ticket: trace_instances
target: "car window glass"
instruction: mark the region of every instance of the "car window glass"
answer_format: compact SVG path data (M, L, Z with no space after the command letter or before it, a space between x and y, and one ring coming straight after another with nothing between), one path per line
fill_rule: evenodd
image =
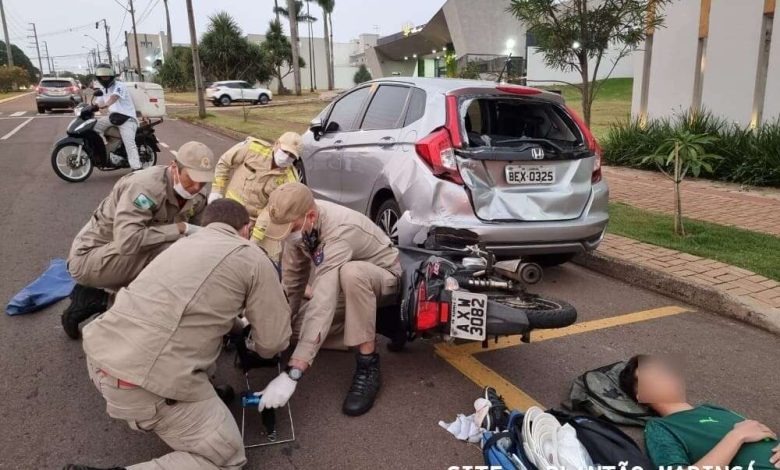
M391 129L400 127L400 123L409 90L407 87L383 85L379 87L374 95L368 108L361 128L365 130L378 129Z
M73 83L67 80L45 80L41 82L41 86L45 87L60 88L69 87L73 85Z
M339 131L346 131L353 130L357 127L354 125L357 115L360 111L371 87L363 87L345 96L336 102L328 119L328 127L330 128L333 123L337 123Z
M423 115L425 111L426 97L426 92L418 88L413 88L411 97L404 122L404 127L420 119Z

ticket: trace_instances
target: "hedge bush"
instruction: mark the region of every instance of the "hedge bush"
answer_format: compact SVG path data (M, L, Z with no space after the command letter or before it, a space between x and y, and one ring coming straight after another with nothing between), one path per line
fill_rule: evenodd
M645 126L641 126L638 120L622 121L612 126L602 144L605 163L612 165L654 170L656 166L651 163L642 164L640 160L649 155L677 130L687 130L693 133L715 135L719 140L706 151L724 157L714 170L712 177L719 180L759 186L780 186L780 119L763 125L754 129L741 127L717 117L707 111L699 113L681 113L670 119L661 119L649 121Z

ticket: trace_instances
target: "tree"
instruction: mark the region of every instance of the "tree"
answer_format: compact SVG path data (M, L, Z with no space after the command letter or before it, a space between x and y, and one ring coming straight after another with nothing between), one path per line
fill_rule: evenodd
M156 77L159 84L165 88L175 91L186 91L193 90L195 86L193 70L192 52L190 47L174 46L166 61L157 68L157 73Z
M596 80L605 54L610 47L616 45L621 48L606 78L610 76L617 62L643 41L654 29L663 25L663 17L659 12L663 6L673 0L570 0L561 2L550 0L510 0L508 11L525 24L534 38L547 66L565 71L578 71L581 77L581 83L572 85L578 88L582 96L582 111L586 124L590 125L592 104L603 83Z
M2 65L0 68L0 91L5 92L11 91L20 86L25 86L30 83L28 71L18 66L12 66Z
M356 85L373 79L365 64L361 64L358 71L355 74L353 80Z
M298 20L297 20L300 10L296 2L301 0L287 0L290 30L290 39L292 51L292 58L294 81L294 90L296 95L301 96L301 78L299 60L300 55L299 51Z
M330 32L329 32L331 25L330 17L335 7L335 0L317 0L318 5L319 4L323 11L324 38L326 53L326 61L328 85L329 90L334 90L334 70L332 53Z
M706 153L705 146L710 146L717 141L717 136L705 134L695 134L687 130L678 130L658 147L653 154L645 157L641 163L653 162L664 175L673 181L675 188L675 217L674 230L677 235L684 236L685 232L683 224L682 206L680 188L682 182L689 171L697 178L702 170L712 174L713 168L711 162L723 159L720 156Z
M281 23L276 20L272 20L269 24L269 28L266 33L265 40L260 47L271 73L277 80L279 84L279 92L283 93L285 90L283 86L283 79L289 75L293 70L292 63L293 65L292 47L289 40L284 34ZM303 58L299 58L299 67L305 67L305 62Z
M36 82L40 78L41 74L37 67L34 66L28 56L19 48L16 45L12 44L12 58L15 66L20 67L25 70L28 76L24 81L24 83ZM0 65L7 65L6 45L4 41L0 41Z
M257 45L250 42L245 38L241 29L232 17L227 12L220 12L210 17L210 24L199 45L201 61L203 65L203 75L212 80L239 80L267 82L271 75L268 65L268 61L264 58L262 49Z
M293 0L293 8L296 13L296 19L298 23L303 22L313 22L317 20L317 18L303 13L303 0ZM289 20L291 16L289 6L288 4L288 8L280 7L277 4L274 9L274 13L282 16Z

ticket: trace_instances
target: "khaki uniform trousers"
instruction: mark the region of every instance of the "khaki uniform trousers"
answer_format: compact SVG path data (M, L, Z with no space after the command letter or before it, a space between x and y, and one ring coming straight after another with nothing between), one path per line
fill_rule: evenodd
M195 402L175 402L168 404L164 398L136 386L125 383L102 372L88 357L87 362L90 378L105 399L107 412L113 418L127 421L131 429L147 432L154 432L174 451L151 461L126 467L130 470L187 470L240 469L246 462L243 440L235 420L226 406L216 395L206 400Z
M68 263L69 271L78 284L90 287L115 290L129 285L154 258L172 244L165 243L144 251L130 255L122 255L116 249L113 241L106 244L92 249L82 254L75 254L70 257Z
M339 273L340 291L333 321L327 337L323 343L322 348L336 350L342 350L375 340L377 307L396 301L400 282L398 278L389 271L374 264L362 261L350 261L341 266ZM316 302L315 298L303 303L298 314L293 319L293 338L298 339L309 303Z

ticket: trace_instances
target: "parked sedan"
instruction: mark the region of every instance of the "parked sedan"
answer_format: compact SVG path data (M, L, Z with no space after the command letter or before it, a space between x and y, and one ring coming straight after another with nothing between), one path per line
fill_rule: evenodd
M601 174L601 150L585 124L566 107L559 95L532 88L481 81L398 77L372 81L352 89L330 104L312 123L304 138L305 149L301 167L306 182L318 197L336 202L367 214L395 240L405 244L422 240L431 226L443 226L470 230L478 234L483 243L502 257L536 255L538 260L550 264L562 263L579 253L596 249L602 239L608 220L608 187Z
M211 84L206 90L206 98L212 101L215 106L227 106L234 102L250 102L253 104L268 104L274 96L270 90L263 88L257 88L245 81L219 81Z
M44 77L36 88L36 100L37 112L42 114L51 109L72 109L82 102L81 88L75 79L69 78L48 78Z

